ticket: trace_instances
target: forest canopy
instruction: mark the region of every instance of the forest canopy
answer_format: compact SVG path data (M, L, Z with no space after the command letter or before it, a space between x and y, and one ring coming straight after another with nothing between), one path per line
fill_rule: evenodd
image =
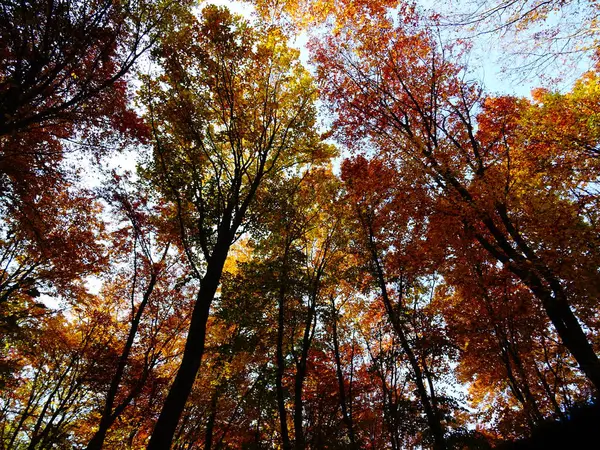
M600 49L597 39L599 6L593 1L463 0L453 7L401 0L259 0L216 4L189 0L6 0L0 6L0 449L79 449L295 449L503 449L553 430L577 448L574 421L595 408L600 388ZM503 50L505 70L492 90L479 78L477 53L492 40ZM539 85L527 97L510 94L516 79Z

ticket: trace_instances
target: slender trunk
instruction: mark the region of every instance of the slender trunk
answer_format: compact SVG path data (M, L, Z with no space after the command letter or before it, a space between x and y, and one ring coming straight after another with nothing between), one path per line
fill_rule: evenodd
M52 444L54 440L54 435L62 433L61 426L67 418L67 412L74 404L77 400L77 397L73 398L76 393L81 392L81 380L77 381L75 379L75 382L71 384L64 398L59 397L60 401L58 405L55 405L55 409L50 418L44 426L42 433L36 437L35 444L31 443L29 448L33 450L36 448L36 444L39 443L39 448L42 449ZM54 420L61 415L60 420L55 425Z
M212 446L213 439L214 427L216 417L220 386L217 387L211 398L210 413L207 423L205 437L205 441L204 450L211 450Z
M309 352L316 323L316 306L320 283L320 279L324 271L325 258L323 258L315 275L313 282L313 289L308 302L310 302L303 335L301 355L300 361L296 362L296 371L294 391L294 416L295 450L304 450L306 447L306 442L303 430L303 388L307 370L307 361Z
M170 449L177 425L193 386L197 373L199 369L205 346L206 328L211 304L219 284L224 264L227 257L231 241L228 236L220 236L217 244L208 262L206 273L202 280L195 304L181 364L164 404L148 445L148 450L166 450Z
M276 386L277 404L279 416L282 445L284 450L291 450L292 446L289 438L289 434L287 422L287 412L285 406L285 396L283 384L283 379L285 371L285 360L283 352L283 346L285 319L285 300L287 284L287 258L289 250L289 244L287 244L284 252L283 261L283 269L282 278L279 289L278 302L278 322L276 350L276 362L277 366L276 373Z
M415 382L417 387L417 391L426 415L429 427L434 439L434 449L438 450L442 450L446 448L443 429L439 416L433 408L423 380L424 376L420 366L407 338L403 328L395 316L389 317L393 323L395 331L400 340L401 346L406 354L412 369L415 375ZM386 303L391 306L388 299ZM389 315L389 307L388 312Z
M298 365L295 379L294 392L294 430L295 444L294 448L297 450L304 450L306 446L305 438L303 430L303 400L302 396L303 390L303 386L305 377L306 367Z
M374 233L370 224L366 224L367 238L373 266L376 278L389 319L400 341L402 348L405 352L415 376L415 382L417 387L417 391L425 413L429 427L434 439L434 450L444 450L446 447L444 436L444 431L439 416L432 406L430 399L423 381L424 377L421 368L408 340L403 326L395 312L388 294L386 283L374 240Z
M257 407L258 411L258 418L256 421L256 426L254 436L255 437L254 442L254 446L257 450L261 448L260 424L262 420L262 396L258 394L258 403Z
M521 405L526 414L528 424L530 429L533 430L540 419L532 413L532 409L530 403L517 380L514 373L508 352L503 345L507 345L499 340L499 344L501 352L501 358L505 366L506 373L508 380L508 385L514 397Z
M303 428L303 388L307 370L307 362L308 352L310 345L310 335L313 325L313 317L314 311L311 306L308 319L306 323L302 347L302 352L300 360L296 365L296 371L294 387L294 424L295 450L305 450L306 444Z
M425 375L428 384L430 395L433 413L434 413L436 422L441 425L441 421L442 421L440 413L439 405L435 391L432 374L427 365L425 358L421 358L423 359L423 371ZM443 430L442 433L443 436Z
M552 402L558 417L563 421L566 419L560 407L556 397L556 391L562 387L564 387L564 383L557 371L552 367L545 342L545 339L542 335L541 340L541 344L544 351L544 361L550 372L554 377L554 389L551 388L546 377L539 367L535 364L536 371L548 395ZM566 395L564 400L567 400Z
M339 344L337 332L337 312L332 296L332 329L334 349L334 353L340 400L340 404L343 420L347 428L350 441L352 447L355 447L355 439L352 420L347 403L346 396L346 392L342 370L342 363L339 348Z
M390 388L388 388L385 375L382 367L378 367L377 370L381 382L382 396L382 409L384 422L387 426L390 438L390 442L392 450L396 450L400 449L400 444L401 440L398 435L397 412L397 406Z
M246 398L253 392L257 385L258 378L246 391L243 395L238 401L235 407L233 412L229 418L226 425L222 431L220 437L215 446L216 450L223 448L223 442L231 427L239 413L242 409L242 405ZM259 403L257 408L259 412L259 417L257 420L257 426L260 421L261 413L260 402L259 398Z
M89 442L86 450L100 450L104 443L108 431L110 427L118 417L113 411L114 403L127 363L145 308L154 289L157 279L157 274L153 271L150 279L132 322L126 343L121 354L117 368L110 385L98 430Z

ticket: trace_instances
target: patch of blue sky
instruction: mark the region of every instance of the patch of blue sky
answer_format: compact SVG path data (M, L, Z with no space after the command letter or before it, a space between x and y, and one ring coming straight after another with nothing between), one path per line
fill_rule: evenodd
M493 0L452 0L448 2L437 2L433 0L418 0L418 4L425 16L435 12L447 18L441 19L439 29L442 40L460 39L472 45L467 62L471 74L490 95L511 95L529 97L532 89L540 87L563 92L570 90L575 80L592 67L591 54L589 50L593 45L596 32L588 27L593 13L589 7L579 2L567 2L559 8L550 12L546 18L518 29L523 22L518 21L506 27L518 15L530 10L540 3L530 0L513 1ZM473 18L473 14L483 15L494 9L501 11L489 15L491 21L478 23ZM497 7L505 4L506 9Z

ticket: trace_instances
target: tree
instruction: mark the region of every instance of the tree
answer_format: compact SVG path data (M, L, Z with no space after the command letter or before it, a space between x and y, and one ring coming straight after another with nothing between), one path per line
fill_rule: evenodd
M336 305L335 297L330 295L331 309L330 314L331 332L335 365L336 375L338 386L340 408L342 413L343 422L347 430L350 448L360 448L360 444L357 439L353 415L353 389L355 344L352 340L350 356L348 357L350 360L349 379L346 379L344 372L345 367L342 361L342 352L340 342L340 332L338 331L340 326L340 312L341 306Z
M101 240L106 237L104 224L99 215L99 205L88 192L74 192L64 186L65 190L47 189L37 196L34 208L28 211L34 215L3 215L4 211L0 208L4 220L0 224L0 323L2 348L0 352L3 379L12 377L13 359L9 348L35 339L36 331L49 311L42 299L46 296L76 300L83 298L83 277L102 271L107 263L106 250Z
M294 449L304 449L307 444L304 429L304 388L308 373L309 358L318 321L318 310L322 300L325 282L337 258L339 235L339 220L335 218L336 210L330 202L335 200L336 182L329 172L316 170L305 174L298 180L291 180L277 190L273 185L267 202L278 206L269 221L272 234L267 241L278 275L274 282L277 287L277 348L276 353L277 375L276 382L281 433L284 448L292 448L288 435L287 413L285 408L284 377L286 370L286 353L291 353L294 365L293 403Z
M91 136L113 129L127 135L133 133L143 137L144 130L140 121L128 105L128 88L124 78L143 53L153 44L161 21L165 27L174 7L170 2L163 4L136 0L119 2L101 0L85 1L45 1L7 2L0 12L0 27L2 58L0 69L0 184L3 207L26 214L29 222L35 222L35 217L30 217L40 205L36 197L54 186L66 190L65 179L68 175L60 165L65 153L64 139L72 139L76 134ZM100 147L93 148L98 156ZM22 221L22 226L31 225L26 221Z
M435 448L446 448L443 420L434 385L431 364L449 350L443 348L443 331L432 323L426 326L424 321L413 327L410 318L418 321L417 308L421 280L427 276L437 276L431 269L432 263L421 249L423 233L427 230L427 200L415 196L411 199L410 194L414 192L414 187L405 185L385 163L379 160L368 161L363 157L344 161L342 176L347 185L349 199L355 210L355 216L359 231L357 241L358 250L367 262L374 285L378 291L384 308L413 374L419 398L432 434ZM415 257L419 252L423 255L420 261ZM420 344L420 339L429 340L425 345Z
M190 308L184 294L190 289L180 280L186 277L176 259L161 248L160 262L150 263L156 248L169 243L158 244L156 234L157 219L144 214L142 202L130 204L123 191L116 193L113 202L117 206L114 218L131 222L104 236L113 243L108 263L98 275L103 282L99 294L91 294L81 287L62 292L69 306L66 312L52 308L34 305L28 313L19 318L20 333L6 336L11 373L3 387L2 415L0 419L1 439L5 448L46 448L56 444L64 445L68 442L83 446L91 440L88 446L115 445L127 431L133 443L137 433L147 426L154 408L161 398L171 371L171 363L180 349L181 332L187 323L186 311ZM109 428L120 419L119 430Z
M314 107L315 91L309 76L296 60L298 53L286 48L284 36L275 29L257 31L225 9L207 7L200 22L190 16L186 25L163 39L155 60L166 71L159 79L149 80L151 87L144 95L153 132L155 157L146 171L157 187L175 207L175 222L180 231L181 243L195 276L200 282L182 362L153 433L149 448L169 448L180 416L201 363L209 313L231 245L249 226L254 198L264 180L279 176L300 162L308 162L328 156L314 127Z
M60 313L48 313L43 321L38 322L38 335L24 345L18 345L13 348L14 358L20 360L26 369L19 372L19 376L3 397L2 424L2 445L6 448L25 448L32 449L80 439L78 429L96 398L96 388L105 382L105 364L113 357L113 349L108 338L114 329L107 313L106 305L100 306L90 297L85 301L90 306L73 318L71 323Z
M136 191L134 200L122 185L121 177L115 176L115 183L105 195L117 214L129 224L115 233L120 238L114 238L113 242L123 241L122 253L131 252L131 258L125 258L116 251L116 259L126 267L108 291L113 296L129 300L128 330L124 337L123 345L107 392L98 427L86 449L102 449L109 429L139 395L172 344L177 339L180 328L185 325L185 316L179 321L173 321L173 312L165 314L165 310L179 311L187 306L184 300L184 284L180 282L188 275L174 262L183 255L169 255L171 241L160 242L169 235L159 237L160 219L160 207L151 208L143 194ZM151 323L159 320L166 322L157 327ZM146 316L147 312L154 313L150 323ZM131 278L129 282L124 282L123 276ZM122 311L128 308L123 304ZM167 324L167 319L174 323Z
M564 349L550 328L547 318L529 291L508 272L485 260L485 254L480 254L480 259L456 267L446 278L449 284L440 289L436 303L443 312L452 340L460 350L458 373L462 380L472 383L470 391L473 406L493 404L494 417L489 416L483 409L480 414L489 418L490 430L505 439L526 434L548 420L565 420L564 411L570 408L574 398L576 403L592 396L588 385L574 372Z
M338 112L337 125L347 143L367 136L382 154L401 159L403 172L415 178L440 200L439 206L451 219L446 221L447 229L481 247L520 279L538 298L561 339L595 387L600 389L600 362L573 310L584 299L571 288L579 285L578 278L568 267L581 267L582 275L588 270L572 259L580 247L597 238L596 229L585 222L569 191L583 189L588 172L573 180L555 163L566 150L563 146L560 153L540 153L544 148L522 138L520 123L528 101L511 98L484 98L476 85L463 81L460 67L447 60L452 48L438 48L432 36L425 31L411 31L411 18L405 18L405 24L395 28L389 21L358 34L338 33L316 50L322 76L328 73L325 89L333 109ZM555 169L546 174L535 170L542 161ZM557 240L556 226L569 231L566 239ZM585 167L590 160L581 154L574 167ZM544 205L544 216L533 213L532 205ZM582 265L595 264L596 256L592 251ZM387 54L386 58L374 60L374 54Z
M95 195L79 186L80 165L67 160L80 152L97 160L107 156L106 147L119 148L127 143L144 140L148 131L130 106L130 94L126 77L142 54L154 44L159 28L168 27L168 19L185 5L148 1L89 1L43 0L4 2L0 11L0 191L0 302L1 326L14 330L16 322L27 317L30 306L41 295L74 288L86 276L100 271L106 259L101 243L103 228Z

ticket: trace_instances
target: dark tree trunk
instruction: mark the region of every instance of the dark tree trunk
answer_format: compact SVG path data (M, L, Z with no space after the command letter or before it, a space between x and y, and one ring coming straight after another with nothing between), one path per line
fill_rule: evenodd
M157 280L157 275L153 272L137 310L131 325L127 340L120 357L118 365L107 394L105 405L100 422L99 428L90 441L86 450L100 450L103 446L107 433L109 429L120 414L113 413L113 409L114 403L127 363L139 326L143 313L153 291ZM133 396L129 395L125 404L119 405L121 413L124 409L131 400Z
M292 446L289 438L289 434L287 422L287 412L285 406L285 395L283 383L283 379L285 371L285 361L283 347L285 320L285 300L288 280L287 277L287 269L289 251L291 242L287 241L284 252L282 263L282 276L279 287L278 300L278 321L276 351L276 388L277 404L280 424L280 428L283 450L291 450Z
M294 425L295 447L296 450L304 450L306 446L305 438L303 430L303 386L306 373L306 364L299 364L297 367L297 371L295 379L294 394Z
M307 447L303 428L303 389L307 371L307 364L308 356L316 323L316 311L317 299L319 294L321 278L324 271L326 260L325 255L320 262L312 280L312 288L309 298L309 302L302 342L302 346L300 360L296 362L296 372L294 390L294 418L295 450L303 450Z
M307 371L307 362L308 354L311 343L311 336L314 325L313 317L314 319L316 301L314 301L309 310L302 343L302 351L300 359L296 365L296 373L294 387L294 424L295 450L304 450L306 446L305 436L303 430L303 389Z
M211 398L210 413L207 423L205 437L205 441L204 450L211 450L213 441L214 427L215 422L216 418L218 401L219 395L220 386L217 387Z
M290 442L287 421L287 414L285 406L285 396L283 384L283 378L285 370L285 361L283 351L283 343L285 319L285 290L283 282L279 291L278 305L278 320L277 339L276 360L277 364L276 377L276 388L278 411L279 415L280 427L283 449L288 450L292 448Z
M415 382L417 387L417 391L426 416L429 427L434 439L434 450L446 450L446 445L444 437L444 432L438 412L433 407L424 383L424 376L416 356L407 338L403 325L395 312L388 294L384 273L379 258L374 238L374 233L370 223L365 223L365 218L362 217L368 243L371 260L375 275L389 319L400 341L401 346L407 357L415 376Z
M211 304L219 284L224 264L227 257L231 240L227 237L221 236L209 260L206 273L202 280L193 311L183 356L180 367L167 397L147 448L151 450L167 450L171 448L172 441L180 418L192 388L201 363L205 345L206 329Z
M353 424L352 418L350 413L351 409L348 405L346 397L346 392L342 370L342 365L339 347L337 328L337 310L336 310L333 298L332 299L332 326L334 350L334 355L336 366L336 372L338 384L340 400L340 405L343 419L348 431L348 435L352 448L356 447Z
M544 303L546 310L565 347L567 347L579 365L581 369L593 384L597 392L600 392L600 362L578 321L569 306L565 301L557 301L551 297Z

